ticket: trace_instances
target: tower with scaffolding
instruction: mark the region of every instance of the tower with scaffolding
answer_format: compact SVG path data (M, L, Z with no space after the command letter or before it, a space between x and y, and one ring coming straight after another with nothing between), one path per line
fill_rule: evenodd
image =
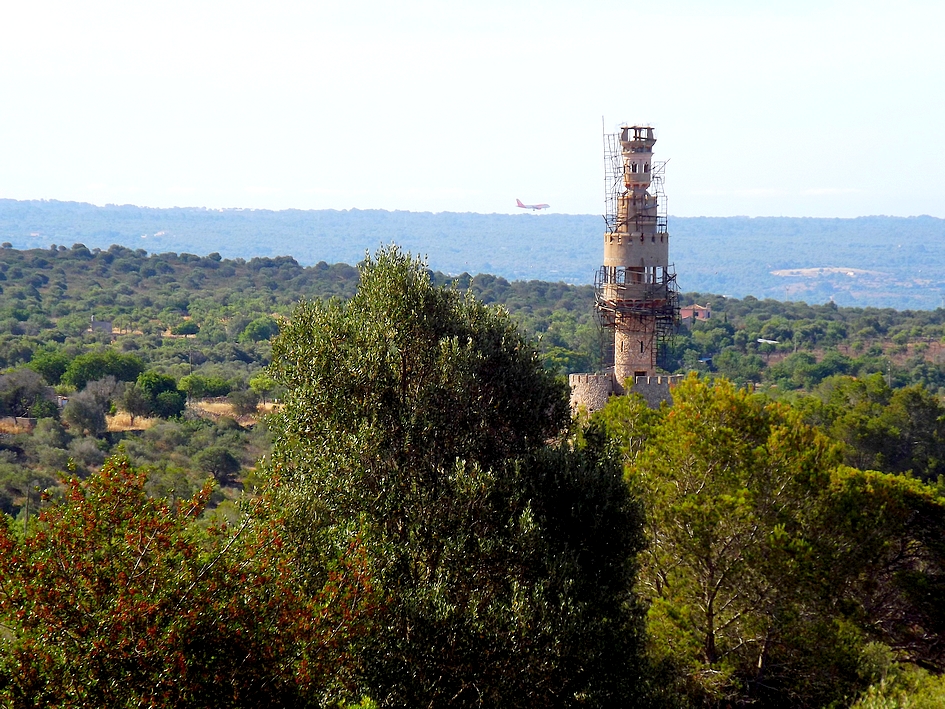
M653 162L654 131L651 126L622 126L617 133L604 135L605 172L605 224L603 264L595 276L596 308L608 353L613 352L612 366L600 373L571 375L572 403L592 410L601 407L610 394L623 394L629 389L643 394L651 404L667 397L672 377L657 375L659 355L674 333L678 320L678 297L675 272L669 261L669 238L663 179L665 162Z
M653 163L654 134L651 126L623 126L618 133L604 135L605 163L605 214L604 259L595 279L596 309L605 333L613 332L615 384L620 388L630 378L656 375L658 353L675 330L678 313L678 301L674 269L669 262L669 239L663 180L665 163Z

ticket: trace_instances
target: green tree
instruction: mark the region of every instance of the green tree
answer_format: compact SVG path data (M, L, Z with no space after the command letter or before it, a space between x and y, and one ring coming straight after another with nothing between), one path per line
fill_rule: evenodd
M136 417L145 416L149 415L152 411L151 403L148 396L136 382L126 385L123 389L119 403L120 408L129 414L131 426L133 426Z
M937 667L942 660L928 640L939 637L939 622L930 609L941 597L945 507L932 491L915 480L879 473L865 473L840 465L840 449L825 436L802 422L799 412L737 389L723 379L712 385L691 376L674 389L672 409L644 413L642 405L613 401L597 417L620 439L628 465L628 480L644 494L649 544L641 558L640 589L649 606L648 621L654 665L670 669L683 679L678 690L698 703L716 706L753 701L767 705L822 706L860 690L871 678L859 671L870 639L913 652L912 660Z
M64 352L50 351L39 353L32 358L28 364L29 368L39 373L50 386L54 386L60 383L61 378L67 369L72 358Z
M40 397L35 400L28 413L31 418L40 419L59 418L60 412L58 404L50 398Z
M433 287L424 265L390 248L362 263L360 287L351 302L303 303L274 342L273 376L287 388L283 408L277 415L273 470L285 481L283 499L294 546L313 581L322 577L320 554L361 534L370 562L390 599L361 658L365 688L385 706L609 706L630 700L639 684L639 611L630 592L640 536L638 512L601 437L589 434L583 447L546 443L567 433L569 422L566 394L505 313L452 290Z
M187 320L172 329L172 334L180 336L185 335L195 335L200 332L200 328L197 323L191 320Z
M83 390L88 382L103 379L108 376L113 376L117 381L133 382L145 369L144 363L135 355L121 354L111 349L100 352L93 352L80 355L72 360L62 376L61 381L79 390Z
M840 459L824 437L793 423L785 410L774 405L767 408L723 381L712 387L692 376L674 390L674 407L654 429L631 466L631 476L645 490L650 544L643 557L642 586L651 605L649 626L657 647L667 654L660 661L681 662L700 693L713 700L725 699L742 682L751 682L754 689L783 682L772 668L772 648L783 641L784 630L777 624L778 612L787 608L780 568L771 568L782 556L771 533L802 512L809 489L804 477L818 476L822 485Z
M820 426L830 435L843 444L845 461L852 466L900 473L909 471L926 480L934 480L945 473L945 409L937 397L919 385L892 390L880 373L858 378L842 376L828 377L810 396L799 400L798 405L810 422Z
M278 389L278 383L266 372L260 372L252 377L249 381L250 388L258 395L264 406L266 403L266 398L272 395L272 393Z
M749 382L760 383L765 364L759 355L752 354L740 354L736 349L727 349L713 358L713 366L724 376L734 382L741 384Z
M257 393L250 389L244 390L234 391L229 394L228 400L237 416L245 416L253 414L257 412L259 401L259 397Z
M186 394L176 389L159 392L155 398L152 405L154 414L162 418L171 418L179 416L183 413L186 407Z
M32 370L25 368L20 368L7 373L0 375L0 414L16 418L30 416L35 407L42 401L54 399L53 392L44 382L41 376Z
M201 451L195 455L193 460L198 469L213 476L220 484L227 484L232 482L241 468L241 463L229 451L221 447L211 447Z
M114 378L109 376L101 380L89 382L83 390L71 396L62 412L62 418L70 427L96 436L107 429L106 414L109 410L113 399L117 397L120 388Z
M240 341L249 342L256 342L268 340L279 333L279 324L275 319L270 316L263 316L252 321L248 324L239 336Z
M153 371L147 371L137 376L136 387L140 391L144 398L148 401L151 413L162 418L172 418L182 414L186 406L186 394L178 389L175 379L167 375L163 375Z
M178 388L183 391L192 399L199 399L207 397L212 397L225 396L230 393L233 387L231 382L221 377L215 376L206 377L198 374L193 374L182 377L179 383Z

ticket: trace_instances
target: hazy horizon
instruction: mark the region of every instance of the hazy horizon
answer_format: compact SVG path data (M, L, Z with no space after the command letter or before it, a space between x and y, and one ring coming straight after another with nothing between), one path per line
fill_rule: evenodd
M83 205L99 208L119 208L126 207L138 209L171 210L201 210L221 212L232 211L286 212L295 211L378 211L396 213L401 212L415 214L467 214L517 216L540 218L555 215L579 217L601 217L600 213L595 212L575 213L558 211L553 209L537 211L518 210L513 212L491 211L493 212L445 210L419 210L354 206L347 208L321 207L286 207L282 208L225 206L219 207L205 206L193 204L183 204L168 206L157 206L129 203L100 203L52 198L16 199L0 196L0 204L6 200L24 203L33 202L57 203ZM904 219L921 218L945 219L931 214L862 214L841 217L821 216L800 216L769 214L748 215L744 214L719 215L709 214L677 215L670 212L669 218L688 219L830 219L854 219L878 217L900 218Z

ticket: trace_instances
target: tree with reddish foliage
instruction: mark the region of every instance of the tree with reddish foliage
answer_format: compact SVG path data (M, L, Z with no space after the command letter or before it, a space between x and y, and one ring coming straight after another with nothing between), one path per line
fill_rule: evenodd
M145 495L145 476L119 457L108 461L101 472L84 481L70 480L66 499L42 512L36 531L24 540L9 526L0 527L0 700L8 706L202 706L318 706L346 698L355 646L370 622L373 591L357 542L334 562L325 583L312 591L302 584L284 552L279 520L266 495L258 499L239 527L202 527L195 523L211 492L210 482L189 502L173 506Z

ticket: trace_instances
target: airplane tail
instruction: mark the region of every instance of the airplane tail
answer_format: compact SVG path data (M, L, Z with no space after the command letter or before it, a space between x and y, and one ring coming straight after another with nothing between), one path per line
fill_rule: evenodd
M525 206L521 201L520 199L516 199L517 206L520 207L525 207Z

